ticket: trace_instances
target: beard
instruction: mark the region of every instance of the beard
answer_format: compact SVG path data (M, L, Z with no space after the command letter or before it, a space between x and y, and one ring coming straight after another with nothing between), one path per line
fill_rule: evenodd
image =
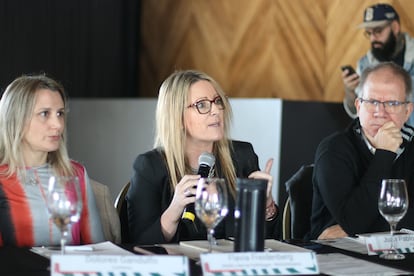
M384 43L376 41L372 42L371 45L371 51L374 57L378 60L382 62L385 61L391 61L392 58L396 48L397 41L396 36L391 31L387 39ZM380 45L380 47L374 47L374 45Z

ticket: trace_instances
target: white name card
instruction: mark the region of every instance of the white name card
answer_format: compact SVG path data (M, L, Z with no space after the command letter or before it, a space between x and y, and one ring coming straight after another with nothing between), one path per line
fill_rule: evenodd
M369 255L374 255L381 254L384 252L389 250L391 246L391 234L382 234L380 235L375 235L365 238L365 240ZM414 253L414 234L399 234L393 236L394 244L395 249L401 253Z
M223 275L229 275L236 276L241 275L245 276L252 275L281 275L319 274L319 270L315 253L313 252L240 252L238 253L224 253L202 254L200 255L203 273L204 276Z
M156 275L162 276L166 275L170 276L185 275L189 275L189 265L188 258L184 256L157 256L153 255L149 256L143 255L134 255L130 256L124 255L51 255L51 276L61 276L65 275L78 276L87 276L98 275L102 276L111 275L139 275L143 276Z

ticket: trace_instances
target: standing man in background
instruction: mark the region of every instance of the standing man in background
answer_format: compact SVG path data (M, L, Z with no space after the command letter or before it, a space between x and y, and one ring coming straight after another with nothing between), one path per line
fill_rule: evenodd
M356 92L355 90L358 85L360 80L359 76L367 67L385 61L391 61L403 67L410 75L414 82L414 39L406 33L402 33L401 30L399 15L391 5L379 3L365 9L363 23L357 27L365 29L364 34L371 43L371 49L358 61L357 66L356 73L346 69L343 71L342 76L345 88L344 107L349 116L353 118L357 117L355 106ZM407 122L414 127L414 114L412 114Z

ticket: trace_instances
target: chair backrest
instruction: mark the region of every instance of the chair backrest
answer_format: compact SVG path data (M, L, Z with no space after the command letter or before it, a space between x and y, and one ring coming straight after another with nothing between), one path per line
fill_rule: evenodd
M122 243L129 243L129 232L128 217L127 206L125 198L130 186L130 182L127 182L121 190L116 197L114 205L118 213L119 219L120 219Z
M288 199L287 204L290 211L290 239L305 239L310 232L310 221L312 209L313 186L312 182L313 164L309 165L303 165L285 184L288 195Z
M291 238L291 216L290 211L291 213L290 206L290 199L289 196L286 200L283 211L282 230L283 239L286 240L292 239Z
M120 221L117 212L112 203L112 198L109 189L106 185L100 183L92 179L90 179L91 186L93 190L95 197L96 204L98 209L104 234L105 240L111 241L115 243L121 243L121 234Z

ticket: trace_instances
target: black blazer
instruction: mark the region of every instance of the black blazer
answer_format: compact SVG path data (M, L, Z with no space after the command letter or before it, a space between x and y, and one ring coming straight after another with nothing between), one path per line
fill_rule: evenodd
M133 166L134 173L131 179L131 185L126 197L127 202L129 229L129 235L131 242L142 245L149 244L166 243L161 230L160 218L162 213L167 209L171 202L173 197L173 191L171 191L170 186L167 167L162 153L157 148L137 156ZM259 170L258 159L250 143L238 141L232 141L233 147L232 158L235 166L237 178L247 178L250 173ZM184 240L206 239L206 229L200 220L196 218L193 225L180 221L175 237L170 242L178 242ZM228 200L229 213L215 229L215 237L219 238L234 237L234 213L235 201L233 197L229 195ZM267 238L272 238L276 237L276 223L273 221L266 223ZM216 171L218 176L222 177L219 162L216 162Z

